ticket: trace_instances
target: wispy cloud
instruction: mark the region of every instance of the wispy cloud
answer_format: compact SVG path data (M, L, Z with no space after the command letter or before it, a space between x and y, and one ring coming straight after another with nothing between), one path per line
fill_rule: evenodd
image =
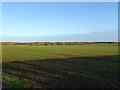
M60 35L46 36L25 36L27 37L23 36L24 37L18 36L3 36L3 41L12 42L17 42L15 41L22 42L56 42L60 41L58 42L62 41L60 42L69 41L74 41L78 42L80 41L85 42L83 41L88 42L96 42L101 41L101 42L103 41L108 42L112 41L114 42L118 41L118 34L117 30L113 31L114 30L110 30L108 31L94 32L93 33L81 34L72 34Z
M120 0L1 0L4 2L118 2Z

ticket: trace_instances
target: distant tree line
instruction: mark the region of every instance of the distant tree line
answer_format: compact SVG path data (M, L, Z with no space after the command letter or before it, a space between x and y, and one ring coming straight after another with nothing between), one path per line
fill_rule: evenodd
M23 45L34 46L38 46L43 45L41 46L52 45L95 45L108 44L118 44L118 42L0 42L1 45Z

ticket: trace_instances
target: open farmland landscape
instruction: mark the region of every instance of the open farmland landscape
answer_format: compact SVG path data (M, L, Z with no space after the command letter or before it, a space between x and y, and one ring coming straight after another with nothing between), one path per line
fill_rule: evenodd
M120 56L119 51L120 43L118 37L118 8L120 3L116 2L110 2L107 0L107 2L97 2L99 0L82 2L81 0L66 0L64 3L64 0L52 1L51 0L43 2L39 0L35 1L25 0L16 0L10 2L8 1L4 2L3 0L1 9L2 16L0 20L2 20L1 25L2 32L0 34L0 47L1 49L0 60L2 60L0 72L0 77L2 77L0 85L0 89L29 88L40 88L44 89L51 88L108 88L119 88L120 86L118 80L118 75L119 71L118 66L118 59Z
M108 44L104 45L71 45L73 46L66 45L38 46L15 45L2 45L2 57L3 62L2 66L3 82L3 88L87 88L85 87L94 88L98 87L109 88L117 88L118 86L118 56L119 58L118 51L118 45L116 44Z

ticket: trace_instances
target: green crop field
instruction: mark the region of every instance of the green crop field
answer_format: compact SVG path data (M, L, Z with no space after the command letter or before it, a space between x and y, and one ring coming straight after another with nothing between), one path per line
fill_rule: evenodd
M118 46L114 44L115 45L110 44L112 45L88 45L68 46L40 46L10 45L3 45L2 48L2 58L3 62L2 66L3 72L2 70L3 76L3 88L67 88L83 88L87 87L92 88L100 87L111 88L117 88L118 86L118 56L119 58L118 51Z

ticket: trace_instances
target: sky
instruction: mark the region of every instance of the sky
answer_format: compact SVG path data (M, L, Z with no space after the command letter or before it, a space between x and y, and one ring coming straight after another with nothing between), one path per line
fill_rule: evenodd
M118 41L118 3L116 2L55 2L7 2L3 2L2 5L2 41L13 42L57 42L62 41L66 42L71 41L75 42L84 41L92 42L105 41Z

